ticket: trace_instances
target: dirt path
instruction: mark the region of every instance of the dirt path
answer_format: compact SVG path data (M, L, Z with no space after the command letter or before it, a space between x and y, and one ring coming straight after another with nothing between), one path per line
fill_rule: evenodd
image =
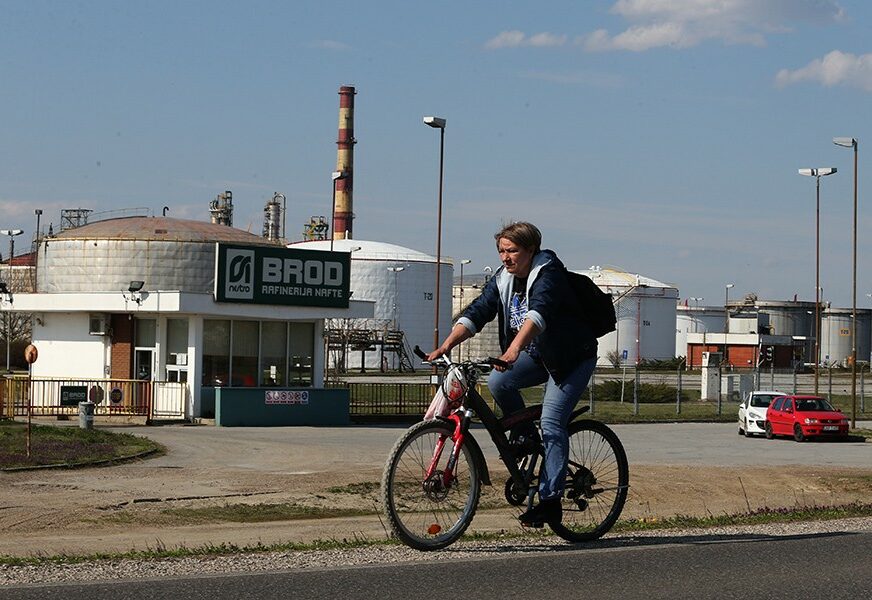
M294 503L304 507L379 511L377 484L381 473L380 467L310 473L300 472L262 472L240 467L209 468L170 465L166 460L145 461L108 467L70 471L47 470L0 474L0 555L18 556L92 553L227 544L240 546L333 539L383 539L386 534L379 515L243 524L198 521L166 513L167 509L217 507L229 504L271 504ZM701 516L740 512L763 507L842 504L853 501L867 502L872 495L872 469L788 466L747 468L646 465L631 466L631 491L623 517L661 519L678 515ZM495 477L495 486L485 490L484 503L507 508L479 511L471 531L517 530L515 511L499 500L503 484Z

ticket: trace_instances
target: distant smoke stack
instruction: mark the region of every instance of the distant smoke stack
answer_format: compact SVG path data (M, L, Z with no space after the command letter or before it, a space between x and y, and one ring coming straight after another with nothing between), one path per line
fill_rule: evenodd
M336 172L342 174L334 180L335 190L334 219L332 225L331 235L333 239L348 239L352 238L353 203L352 199L353 181L353 148L356 141L354 137L354 104L355 88L351 86L342 86L339 90L340 101Z
M218 194L216 198L210 202L210 214L212 223L221 225L232 226L233 207L232 202L232 192L228 190L222 194Z

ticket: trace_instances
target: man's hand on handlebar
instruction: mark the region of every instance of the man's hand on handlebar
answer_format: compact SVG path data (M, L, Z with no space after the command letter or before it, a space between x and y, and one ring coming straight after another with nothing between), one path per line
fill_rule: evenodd
M514 362L516 362L521 352L511 346L498 358L505 363L510 367ZM499 371L503 371L507 370L507 368L499 364L494 364L494 368Z

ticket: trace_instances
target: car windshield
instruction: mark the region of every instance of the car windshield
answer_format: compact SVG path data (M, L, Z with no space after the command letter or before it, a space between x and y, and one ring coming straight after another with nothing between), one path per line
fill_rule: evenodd
M824 399L820 398L808 398L804 399L796 399L796 409L798 412L821 411L834 411L832 405Z
M768 394L764 395L753 395L751 398L751 407L767 408L770 404L774 398L778 397L778 395L771 395Z

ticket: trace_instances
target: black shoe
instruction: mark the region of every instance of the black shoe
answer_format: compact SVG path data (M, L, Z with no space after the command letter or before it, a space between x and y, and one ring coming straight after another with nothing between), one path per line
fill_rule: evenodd
M540 528L546 523L551 524L560 522L562 518L562 513L561 498L557 497L551 499L540 501L540 503L528 510L519 517L521 525L529 527Z

